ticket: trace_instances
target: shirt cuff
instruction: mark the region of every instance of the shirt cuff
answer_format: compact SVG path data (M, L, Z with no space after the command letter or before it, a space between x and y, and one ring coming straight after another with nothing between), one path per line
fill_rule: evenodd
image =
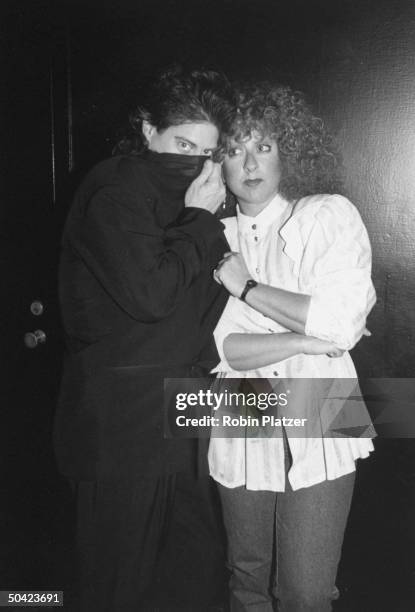
M311 296L307 318L305 325L305 334L308 336L313 336L333 343L343 350L350 350L354 344L344 331L340 327L339 317L334 314L334 310L327 308L326 300L315 296Z

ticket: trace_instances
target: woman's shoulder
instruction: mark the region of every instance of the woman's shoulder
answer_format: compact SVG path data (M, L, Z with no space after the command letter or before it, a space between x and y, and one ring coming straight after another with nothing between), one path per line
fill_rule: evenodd
M296 204L294 208L294 215L302 212L310 214L315 214L321 210L332 211L351 212L357 209L348 198L339 194L314 194L316 195L307 196L300 199Z
M299 200L295 206L292 218L293 220L313 222L318 222L324 225L342 224L348 224L357 222L361 223L361 217L355 205L345 196L338 194L318 194L305 197Z
M357 209L346 197L336 194L319 194L301 198L295 206L291 217L279 232L286 244L283 252L300 262L301 253L313 235L319 237L320 245L331 243L339 235L350 235L350 231L355 232L365 232L363 223Z

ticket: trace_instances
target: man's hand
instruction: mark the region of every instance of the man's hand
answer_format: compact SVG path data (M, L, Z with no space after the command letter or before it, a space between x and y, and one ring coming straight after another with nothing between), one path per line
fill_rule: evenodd
M217 282L224 285L227 290L234 296L239 298L248 280L252 278L246 266L244 259L240 253L229 252L225 254L222 260L218 264L214 272L214 277Z
M222 178L221 165L210 160L206 160L200 175L192 182L187 191L185 197L185 207L195 207L204 209L214 214L225 199L226 195L226 189Z

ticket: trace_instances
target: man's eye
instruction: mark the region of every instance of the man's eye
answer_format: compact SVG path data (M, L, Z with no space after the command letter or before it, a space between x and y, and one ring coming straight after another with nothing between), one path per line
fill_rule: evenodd
M191 150L191 147L189 143L185 141L178 141L178 145L180 149L187 152Z
M270 152L271 150L271 145L265 144L263 143L258 145L258 150L261 152Z

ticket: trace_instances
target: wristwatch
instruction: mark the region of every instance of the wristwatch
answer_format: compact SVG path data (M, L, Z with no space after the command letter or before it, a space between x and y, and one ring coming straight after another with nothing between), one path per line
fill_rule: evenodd
M245 301L247 293L253 288L257 286L258 285L257 281L253 280L254 279L249 279L246 283L244 288L241 294L239 299L242 301Z

